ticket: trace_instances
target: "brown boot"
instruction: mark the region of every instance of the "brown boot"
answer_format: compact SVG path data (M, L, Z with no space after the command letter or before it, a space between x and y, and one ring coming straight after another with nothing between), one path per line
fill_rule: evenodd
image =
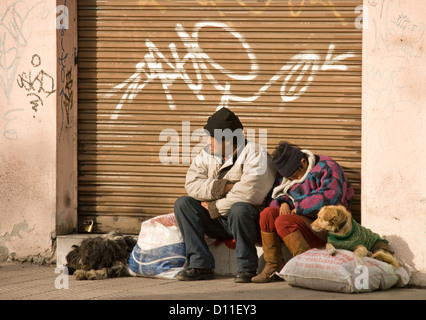
M296 230L296 231L283 238L284 243L289 250L293 256L296 256L310 249L310 248L309 244L308 244L300 231L301 230Z
M284 260L282 254L281 247L282 243L278 235L274 232L271 233L267 232L261 232L264 257L266 264L262 272L258 275L252 278L251 281L257 283L264 283L274 281L276 277L273 273L281 271L284 265Z

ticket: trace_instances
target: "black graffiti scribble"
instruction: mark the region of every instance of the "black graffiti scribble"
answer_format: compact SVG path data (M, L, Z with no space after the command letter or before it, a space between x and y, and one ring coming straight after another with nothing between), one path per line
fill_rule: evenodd
M24 89L29 92L26 96L34 99L30 101L33 110L37 113L39 105L43 106L43 99L47 98L56 91L55 86L54 78L43 70L35 70L37 73L34 78L32 71L27 72L23 72L20 74L18 74L17 82L19 87ZM34 54L31 59L31 63L34 68L39 68L41 64L41 59L38 54Z
M4 1L1 1L2 7L5 11L0 10L0 91L4 93L7 101L9 103L12 88L21 59L22 54L34 30L33 21L41 21L48 18L50 10L45 0L35 1L28 1L18 0L13 2L7 8L3 6Z
M66 76L65 87L60 90L62 91L58 94L61 98L61 104L62 106L62 103L65 108L66 117L68 126L70 123L70 111L72 110L73 104L73 93L72 89L73 85L72 70L71 68L68 72L67 70Z

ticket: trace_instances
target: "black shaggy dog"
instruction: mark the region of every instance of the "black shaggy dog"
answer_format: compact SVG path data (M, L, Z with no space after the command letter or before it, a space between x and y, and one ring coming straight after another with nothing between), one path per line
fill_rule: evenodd
M115 230L105 235L92 238L84 239L79 246L73 246L73 250L69 252L66 257L69 274L74 274L77 280L96 280L116 277L129 276L127 265L130 254L136 244L136 240L131 236L123 236L120 231Z

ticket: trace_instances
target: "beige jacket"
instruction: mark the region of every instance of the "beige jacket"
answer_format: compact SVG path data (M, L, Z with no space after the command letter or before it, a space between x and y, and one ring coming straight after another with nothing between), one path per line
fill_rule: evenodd
M233 158L228 159L225 163L221 164L221 158L210 154L205 147L193 161L187 173L185 187L189 195L199 201L209 201L209 214L213 219L227 215L232 205L237 202L246 202L258 206L262 204L266 196L271 189L275 180L276 172L271 163L271 157L263 147L253 142L248 142L244 147L234 152L234 158L238 157L232 167ZM231 191L225 194L225 187L228 182L235 184ZM222 171L226 170L229 169L221 180L218 177ZM231 169L227 167L232 166Z

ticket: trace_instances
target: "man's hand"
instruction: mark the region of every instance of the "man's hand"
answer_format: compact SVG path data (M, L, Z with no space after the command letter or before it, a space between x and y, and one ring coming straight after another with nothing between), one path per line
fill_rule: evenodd
M225 191L224 189L225 195L233 188L235 184L233 183L227 183L225 186ZM208 204L209 206L209 201L202 201L201 204L205 209L209 211Z
M208 209L208 202L204 201L202 201L201 204L207 211Z
M221 215L216 207L215 202L216 201L202 201L201 204L208 212L210 216L213 220L218 218L222 216Z
M285 202L283 202L280 207L279 211L279 215L287 215L292 214L294 210L292 212L289 205L289 204Z

